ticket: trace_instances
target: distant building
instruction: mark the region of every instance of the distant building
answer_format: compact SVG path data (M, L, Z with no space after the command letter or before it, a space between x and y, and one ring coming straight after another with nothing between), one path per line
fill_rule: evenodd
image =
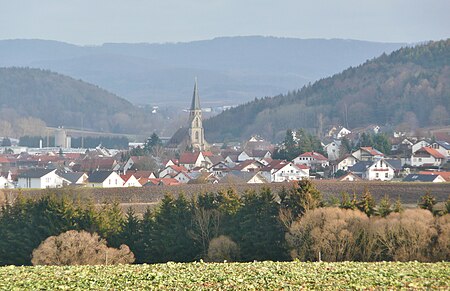
M177 149L183 151L188 148L194 151L202 151L207 150L209 146L205 139L204 134L204 129L202 123L202 110L200 105L200 101L198 91L197 79L195 79L194 90L190 109L189 110L189 120L188 127L183 127L176 131L167 144L166 148L171 149Z

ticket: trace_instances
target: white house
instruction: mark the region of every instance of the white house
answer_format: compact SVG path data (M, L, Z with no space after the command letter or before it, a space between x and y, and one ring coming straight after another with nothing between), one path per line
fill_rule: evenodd
M264 167L264 164L256 160L247 160L240 163L230 170L237 171L245 171L243 172L257 171L263 167Z
M420 149L424 147L426 147L430 145L430 143L424 140L420 140L422 141L419 141L413 144L411 148L412 153L414 153Z
M183 166L173 165L171 165L162 170L159 174L159 178L170 177L172 177L176 175L181 172L185 172L189 171Z
M88 180L88 176L86 173L82 172L69 172L65 173L59 173L59 175L67 181L67 185L86 185Z
M123 187L142 187L142 186L139 181L134 175L133 173L127 173L129 174L121 175L120 176L124 182Z
M436 141L431 144L430 147L437 150L439 152L448 160L450 160L450 143L449 143L445 141Z
M335 140L331 142L324 146L324 149L327 153L328 158L330 161L334 161L338 159L339 157L339 150L341 145L341 141L339 140Z
M361 161L349 168L349 171L365 180L371 180L388 181L393 179L395 175L395 168L391 165L385 159L381 159L376 161Z
M18 181L17 188L39 188L43 189L48 188L58 188L63 186L65 180L56 173L56 169L32 169L23 173L18 176Z
M336 161L332 166L332 172L334 173L340 170L344 171L348 171L349 167L351 167L357 163L358 161L354 156L350 155L346 155L346 156L341 158L341 159Z
M393 179L395 174L395 168L391 165L384 159L380 159L380 160L374 162L367 170L363 178L369 180L373 180L388 181Z
M6 178L2 176L0 176L0 189L9 189L14 188L14 184Z
M418 167L438 167L442 165L445 161L445 156L435 149L430 147L422 147L422 148L413 153L411 159L411 166Z
M259 172L251 172L233 171L229 171L225 176L220 179L219 183L236 184L245 184L243 183L252 184L257 184L266 183L268 182L263 175Z
M359 149L352 153L352 154L357 160L362 161L372 161L383 158L384 156L384 154L376 149L375 149L372 147L360 147Z
M88 183L90 187L110 188L117 187L124 187L124 185L125 181L120 177L120 175L113 171L93 171L89 176Z
M438 175L420 174L409 174L402 180L405 182L423 182L438 183L442 183L447 181L441 176L437 174Z
M326 167L330 164L329 163L328 159L321 154L316 152L305 152L297 157L293 160L294 164L300 164L305 165L312 168L322 167Z
M252 157L244 151L243 151L238 155L237 160L238 162L242 162L247 160L251 160L254 158Z
M270 182L280 182L300 180L304 178L309 178L309 172L305 171L306 170L301 169L293 163L291 162L280 160L275 160L265 167L261 169L261 173L266 180Z
M187 170L191 170L194 168L199 167L206 166L206 161L204 156L203 156L202 152L185 152L183 153L182 153L179 160L179 164L180 166L184 166Z

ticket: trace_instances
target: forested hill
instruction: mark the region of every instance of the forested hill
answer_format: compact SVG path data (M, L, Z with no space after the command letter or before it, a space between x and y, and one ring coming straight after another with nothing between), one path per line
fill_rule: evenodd
M49 71L25 68L0 68L0 121L9 123L14 126L19 118L32 117L39 119L51 126L81 127L82 123L85 128L96 130L118 132L127 132L139 129L137 120L142 113L129 102L94 85Z
M256 100L226 111L219 115L205 121L206 138L210 141L231 140L246 138L252 134L259 134L269 139L276 140L283 136L287 128L305 128L315 131L324 129L331 124L341 124L353 128L370 124L391 125L406 129L425 126L450 124L450 39L415 46L402 48L388 55L384 54L357 67L348 69L331 77L320 80L297 91L284 95Z

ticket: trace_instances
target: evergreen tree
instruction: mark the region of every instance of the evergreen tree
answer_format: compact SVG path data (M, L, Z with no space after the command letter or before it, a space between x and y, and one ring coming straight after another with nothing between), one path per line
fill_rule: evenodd
M365 190L360 201L358 201L356 205L359 210L365 213L369 217L375 214L375 209L376 205L375 201L373 197L368 189L365 189Z
M377 212L379 216L384 217L382 218L386 217L393 211L390 198L386 195L380 200L380 201Z
M258 194L252 191L245 193L242 197L242 207L238 210L235 220L235 230L231 235L234 241L238 243L244 261L261 260L285 260L289 258L286 249L284 229L278 218L278 205L274 200L270 189L264 189Z
M402 212L404 210L403 207L400 197L400 195L395 202L393 208L393 212L398 213Z
M122 227L121 226L121 231L117 239L119 245L124 244L128 246L134 254L136 258L142 258L142 253L143 249L142 242L142 235L141 224L136 215L134 210L130 207L127 211L125 221Z
M435 197L428 192L425 195L421 196L421 197L418 203L419 208L428 210L432 212L433 212L433 208L436 203L437 203Z
M149 254L151 258L151 262L165 262L169 261L184 262L192 261L200 257L201 249L199 245L190 235L192 218L192 211L188 202L182 194L176 199L169 195L165 195L159 207L154 215L154 221L150 238L152 244L151 249L153 253Z

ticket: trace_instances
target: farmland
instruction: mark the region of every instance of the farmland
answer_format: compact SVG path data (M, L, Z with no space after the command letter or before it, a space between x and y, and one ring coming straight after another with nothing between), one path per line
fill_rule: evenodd
M28 189L18 190L0 190L0 206L7 199L13 199L20 192L26 197L36 197L49 192L62 193L85 199L89 199L98 204L107 201L117 201L125 209L132 207L139 213L143 213L148 206L152 207L158 204L166 193L170 193L176 195L183 194L189 197L198 194L209 192L225 191L231 188L240 193L251 190L259 191L264 187L270 188L273 192L277 192L283 187L291 187L290 183L274 183L270 184L198 184L174 186L160 186L137 188L112 188L108 189L96 188L65 188L53 190ZM369 190L377 202L385 195L390 196L393 200L400 198L403 204L410 205L416 205L421 196L428 192L436 197L437 202L441 202L446 201L450 194L450 183L416 183L394 182L341 182L326 180L315 180L313 182L326 199L334 196L339 197L342 192L361 194L365 189Z
M215 263L171 263L151 265L88 266L54 267L45 266L31 267L17 267L9 266L0 268L0 290L67 290L85 290L90 289L105 290L169 289L174 290L195 289L223 289L233 290L237 289L254 290L292 289L297 290L301 288L314 289L382 289L401 288L407 289L428 288L440 288L444 289L450 287L450 263L444 262L430 264L414 262L400 263L401 262L363 263L346 262L342 263L306 263L292 262Z

